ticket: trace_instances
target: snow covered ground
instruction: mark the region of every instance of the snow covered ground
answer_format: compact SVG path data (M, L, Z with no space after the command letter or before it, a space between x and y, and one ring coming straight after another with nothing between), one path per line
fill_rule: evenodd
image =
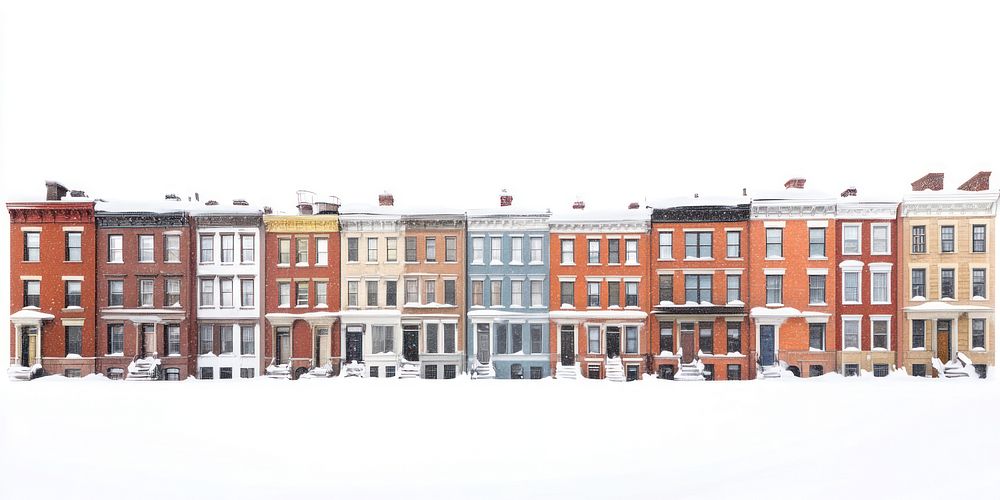
M77 380L50 377L26 383L0 383L0 498L400 498L623 498L637 494L647 498L927 498L1000 498L1000 380L944 380L903 377L847 379L829 374L816 380L790 379L742 382L688 383L648 380L625 384L596 381L403 380L197 381L150 383L109 382L99 377Z

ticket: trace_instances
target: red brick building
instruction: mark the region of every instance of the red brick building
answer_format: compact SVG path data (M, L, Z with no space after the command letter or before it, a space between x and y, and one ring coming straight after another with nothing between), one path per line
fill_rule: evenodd
M82 376L94 372L95 318L95 245L94 202L84 198L83 193L73 192L76 196L65 199L67 191L63 186L49 182L46 202L9 202L11 259L10 288L11 293L10 378L26 379L45 374L62 374L68 376Z

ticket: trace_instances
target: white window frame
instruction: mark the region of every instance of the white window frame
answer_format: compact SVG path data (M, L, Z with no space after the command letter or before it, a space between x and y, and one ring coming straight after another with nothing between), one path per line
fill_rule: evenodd
M472 264L482 265L484 264L485 240L484 236L476 236L472 238Z
M181 263L180 234L164 234L164 247L165 249L164 262L169 263ZM169 254L173 251L176 251L176 259L171 259Z
M624 261L625 265L639 265L639 240L636 238L625 238L625 250L624 254L625 258ZM634 252L630 252L629 248L630 244L634 246ZM630 253L634 253L634 259L629 258Z
M524 281L520 279L511 279L511 296L510 307L523 307L523 285Z
M326 266L329 262L329 239L326 237L318 237L316 240L317 249L316 254L316 266Z
M658 260L663 261L668 261L673 260L673 230L665 230L659 232L658 239ZM666 256L664 256L664 250L667 249ZM664 242L665 239L669 241Z
M601 260L600 243L600 239L594 238L587 238L587 265L599 265ZM596 253L596 257L592 259L593 253Z
M138 257L137 261L141 263L155 263L155 236L151 234L142 234L138 236ZM148 255L149 255L148 259L144 259L143 255L146 250L144 247L144 242L149 242Z
M842 225L841 251L842 255L862 255L863 241L862 223L846 223ZM846 244L848 240L847 235L847 228L856 228L857 232L857 252L848 252L846 248Z
M530 248L529 263L531 265L540 265L544 263L544 239L540 236L529 237ZM538 259L535 259L536 250L538 254ZM537 242L537 248L535 247Z
M123 244L123 239L124 235L120 234L113 234L108 236L108 263L124 263ZM114 258L116 251L117 253L117 259ZM117 242L117 245L114 243Z
M872 223L870 229L870 240L871 244L870 251L870 255L891 255L892 251L891 236L891 225L888 223ZM885 243L886 241L886 247L885 251L879 252L875 250L875 243L876 241L875 232L877 228L885 228L886 236Z
M891 315L870 315L870 330L869 334L870 338L870 350L875 351L893 351L892 342L892 332ZM876 348L874 344L874 334L875 336L874 326L876 322L884 322L886 323L886 348Z
M842 317L841 332L841 345L844 351L860 351L862 344L861 338L862 332L861 326L862 316L860 315L843 315ZM857 347L848 347L846 341L846 324L849 322L855 322L857 325Z
M891 270L891 264L873 263L869 264L870 284L869 282L870 291L870 303L883 305L886 304L891 304L892 299ZM886 289L886 297L884 301L876 301L874 290L875 280L875 275L885 275Z
M862 281L863 277L862 268L856 268L853 267L849 268L844 268L841 270L842 304L849 305L856 305L862 303L862 289L863 285ZM846 293L846 275L850 273L856 274L858 276L857 289L857 300L848 300L848 297Z
M529 281L529 293L530 307L540 308L541 307L545 307L545 297L543 283L543 279L533 279ZM536 295L536 286L537 288L537 294L538 302L535 301Z
M569 266L576 265L574 264L575 254L575 242L573 238L560 238L560 265ZM566 260L567 250L569 255L570 260ZM568 251L567 248L567 243L568 245Z
M278 281L278 307L282 307L284 308L291 307L291 281Z
M491 236L490 239L491 248L490 246L491 254L490 265L502 265L502 240L503 240L501 236Z
M512 248L510 265L519 265L523 264L523 242L524 238L521 236L511 236L511 247Z

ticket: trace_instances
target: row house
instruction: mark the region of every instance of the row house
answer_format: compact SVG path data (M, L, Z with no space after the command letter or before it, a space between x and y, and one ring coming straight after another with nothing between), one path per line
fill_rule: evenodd
M654 209L652 213L652 241L648 258L651 264L649 292L653 306L648 350L658 377L663 379L692 378L739 380L752 378L757 366L751 355L752 348L746 304L748 300L749 224L750 207L747 199L725 204L669 207Z
M332 376L339 373L341 360L339 327L340 295L340 264L339 199L316 200L314 192L298 191L298 215L264 214L264 309L266 318L264 332L264 357L268 365L266 372L270 377L297 378L308 373L312 376Z
M192 282L191 233L188 215L176 200L177 207L165 206L146 210L118 209L115 204L99 203L95 217L97 230L96 255L97 321L96 370L111 379L154 379L181 380L194 373L194 346L191 342Z
M475 378L540 379L551 375L549 344L549 212L513 209L511 195L503 194L499 208L470 211L468 215L468 251L465 256L468 271L467 290L468 312L467 363Z
M261 352L261 331L263 307L261 293L262 272L264 256L261 244L262 224L262 213L245 205L241 200L236 200L231 207L209 205L191 213L196 263L194 276L197 301L196 315L197 329L197 377L203 379L254 378L264 367Z
M903 291L901 298L898 363L915 376L949 375L970 364L980 376L985 376L987 367L995 364L994 302L993 298L996 255L994 247L997 192L989 192L989 172L981 172L955 190L943 190L943 174L931 174L913 183L913 192L902 200L901 242L898 250L901 257L899 286Z
M95 369L95 256L96 232L94 219L95 203L79 191L67 198L67 188L49 181L45 202L13 202L7 204L10 220L10 378L24 380L47 374L60 374L73 377L93 373Z
M572 211L553 215L549 221L550 281L549 308L550 330L555 333L550 338L550 368L557 378L574 378L581 372L588 378L604 378L617 381L638 379L647 369L646 353L649 303L648 263L650 230L650 212L633 202L628 210L615 212L586 211L584 201L574 202Z

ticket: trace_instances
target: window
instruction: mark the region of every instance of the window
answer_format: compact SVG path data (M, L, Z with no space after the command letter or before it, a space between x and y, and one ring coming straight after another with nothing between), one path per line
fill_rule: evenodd
M538 280L533 280L530 282L531 306L534 307L543 307L543 300L542 281Z
M972 271L972 297L986 298L986 269L980 268L974 268Z
M844 279L843 302L846 303L860 303L860 272L855 271L843 272Z
M742 341L741 328L741 324L738 322L727 322L727 353L737 353L741 352Z
M658 258L661 260L668 260L672 259L672 240L673 232L660 232L658 245L659 251Z
M316 281L315 284L315 297L317 307L324 307L328 306L327 288L328 284L326 281Z
M206 264L208 263L215 262L215 236L208 234L204 234L198 237L201 253L201 262ZM278 261L280 264L281 258L279 255Z
M844 364L844 376L860 376L859 364Z
M608 281L608 307L621 307L621 283L618 281Z
M912 376L921 377L926 377L926 364L913 364L912 367Z
M809 377L813 377L822 376L824 372L823 365L809 365Z
M473 240L473 263L483 264L484 260L484 238L480 237L474 237Z
M879 319L875 320L872 320L872 349L882 349L886 350L889 349L889 321L884 319Z
M245 234L240 236L241 254L241 263L252 263L255 259L255 239L254 235Z
M530 334L530 348L532 354L536 354L544 352L542 346L542 325L534 324L529 326Z
M225 278L220 280L220 306L228 308L234 306L233 293L233 280L231 279Z
M635 364L631 364L626 366L626 381L633 381L638 380L639 376L639 366Z
M986 226L983 225L976 224L972 226L972 252L979 253L986 252Z
M24 280L24 307L40 307L40 280Z
M842 227L842 250L843 254L861 254L861 224L844 224Z
M809 346L810 350L816 350L821 351L825 350L825 335L826 325L821 323L809 323Z
M766 228L766 258L783 258L783 228Z
M500 323L494 325L494 332L496 343L496 354L507 354L507 339L506 324Z
M417 261L417 241L416 237L405 237L404 240L405 247L404 250L404 255L405 261L413 263Z
M456 335L457 325L455 324L447 323L443 325L444 334L443 337L443 353L456 353Z
M844 349L853 349L855 350L860 349L860 319L844 319L843 326L843 343Z
M445 258L445 262L457 262L457 237L453 236L446 236L445 239L446 251Z
M926 227L922 225L918 226L913 226L911 229L911 253L926 253Z
M154 242L153 235L138 235L139 253L139 262L154 262Z
M287 238L279 238L278 241L278 265L289 265L291 257L291 240Z
M659 281L658 285L659 291L658 297L660 302L673 302L673 274L661 274L659 277Z
M885 271L874 271L871 273L872 281L872 293L871 302L874 304L889 304L889 272Z
M167 278L165 281L164 307L180 307L180 299L181 283L179 278Z
M233 372L232 371L232 367L219 367L219 379L232 379Z
M200 379L210 380L214 378L214 369L211 367L201 367L200 372Z
M220 336L221 346L220 352L224 354L233 352L233 325L224 325L220 327Z
M600 240L588 240L588 264L598 264L600 261Z
M405 291L404 304L412 304L419 303L419 298L418 279L405 279Z
M700 303L705 302L711 303L712 299L711 293L712 289L712 275L708 274L689 274L684 276L685 280L685 301L688 302Z
M625 239L626 255L626 264L639 264L638 255L638 240L634 239Z
M660 324L660 333L659 346L661 352L674 352L673 329L673 322L667 322Z
M620 240L616 239L608 239L608 264L620 264ZM594 259L595 263L599 262L599 256Z
M180 355L180 347L181 343L180 334L180 326L175 324L171 325L166 325L165 327L167 338L167 355Z
M941 283L940 288L941 298L948 298L955 299L955 273L954 269L941 269Z
M491 306L493 307L502 306L502 281L498 280L491 280L490 284L491 286Z
M500 264L502 257L502 238L498 237L491 237L490 240L491 248L490 246L491 254L491 264Z
M596 364L588 364L588 379L600 379L600 365Z
M359 262L359 239L356 237L348 237L347 240L347 262ZM279 256L279 263L283 263L282 262Z
M385 377L387 378L391 378L395 377L396 373L395 374L396 367L394 366L386 366L385 369Z
M530 242L531 247L530 250L531 254L530 259L531 263L539 263L543 262L542 255L542 249L543 239L540 237L531 237Z
M727 380L741 380L741 366L738 364L727 364Z
M523 263L523 259L522 255L523 251L523 237L511 237L511 264L519 264Z
M971 325L972 333L972 349L985 349L985 319L978 318L974 318Z
M309 307L309 283L306 281L296 281L294 285L295 287L295 303L296 307Z
M123 262L123 235L109 235L108 240L109 245L108 250L108 263L119 263ZM211 250L208 255L211 256ZM209 256L209 261L212 259Z
M511 324L511 353L519 353L523 351L523 340L522 335L523 325L519 324Z
M783 275L765 275L766 299L767 304L781 304L783 295Z
M385 305L395 307L396 305L396 280L387 280L385 283Z
M539 366L533 366L529 368L529 377L533 380L537 380L542 378L542 368Z
M296 238L295 242L296 244L296 265L299 266L308 265L309 260L308 255L309 242L308 238Z
M873 364L873 371L875 377L884 377L888 375L889 369L889 364Z
M393 237L386 237L386 260L389 262L396 262L398 259L398 242L397 238Z
M223 263L233 263L235 259L235 251L234 247L235 243L234 239L234 235L230 234L220 234L221 251L220 260Z
M713 323L709 322L698 322L699 332L699 350L704 353L709 354L714 353Z
M436 281L432 280L425 280L425 292L424 303L436 303Z
M366 239L367 243L367 262L372 263L377 262L378 258L378 238L374 237L370 237Z
M24 232L24 261L29 262L40 262L40 232ZM118 262L120 259L112 262Z
M701 258L708 259L712 257L712 232L685 232L685 258Z
M926 325L925 320L912 320L911 327L911 349L925 349L925 327Z
M560 239L561 249L561 264L566 265L573 265L574 249L574 241L571 239Z
M510 305L513 307L521 307L523 300L523 281L517 280L511 280L511 298Z
M120 324L108 325L108 354L115 355L122 355L124 351L124 325Z
M889 246L889 242L890 238L889 233L889 226L885 224L873 224L871 228L872 235L871 248L871 253L875 255L884 255L890 253Z
M438 324L434 323L429 323L425 325L425 349L427 353L438 353Z
M809 275L809 304L825 304L825 291L826 275Z
M368 280L365 282L366 288L366 305L369 307L374 307L378 306L378 281L374 280Z
M727 285L727 303L735 302L740 300L741 275L726 275Z
M625 303L626 307L638 307L638 282L625 282Z
M384 325L372 325L373 336L372 340L373 344L373 353L382 353L393 352L394 334L392 326Z
M425 365L425 369L424 378L427 379L438 379L437 370L437 365Z
M955 250L954 244L955 230L954 226L941 226L940 230L941 238L941 252L946 253L954 252Z
M255 374L254 372L254 368L240 368L240 378L248 379L250 378L254 378Z
M826 228L809 228L809 258L826 258L825 244Z
M425 238L425 260L428 262L437 262L436 253L436 237L430 236Z
M291 284L288 282L278 282L278 288L279 306L284 307L290 307L291 303Z
M123 286L124 282L121 280L108 280L109 298L108 306L123 306L124 299Z
M919 297L926 298L926 269L911 269L911 297L915 298Z
M81 375L81 370L77 368L78 369L65 369L64 372L64 377L69 378L79 378Z
M180 381L180 368L167 368L165 371L165 381Z
M484 284L483 280L472 280L472 306L484 306Z
M600 344L600 327L598 326L592 325L587 327L588 347L588 353L601 353Z
M241 295L241 299L240 303L241 307L254 307L254 279L240 279Z
M710 364L711 365L705 365L704 368L704 376L705 380L713 380L715 379L714 370L715 366Z
M456 303L456 280L444 280L444 304L455 305Z
M600 282L587 282L587 307L600 307L600 300L599 296L600 288Z
M154 282L152 279L143 279L139 281L139 307L153 307Z
M80 355L82 346L82 326L65 326L65 337L66 355Z
M64 282L65 290L65 307L81 307L82 285L82 281L69 280Z
M988 369L986 364L972 364L979 378L983 379L987 378Z
M727 239L727 258L739 258L741 255L741 233L738 231L727 231L726 235Z
M454 379L456 376L456 365L444 365L443 369L443 373L444 379Z
M359 281L348 281L348 307L359 307Z
M575 306L574 297L574 281L560 281L560 290L561 304L564 305Z
M65 260L71 262L80 262L82 259L82 233L78 232L65 232Z

